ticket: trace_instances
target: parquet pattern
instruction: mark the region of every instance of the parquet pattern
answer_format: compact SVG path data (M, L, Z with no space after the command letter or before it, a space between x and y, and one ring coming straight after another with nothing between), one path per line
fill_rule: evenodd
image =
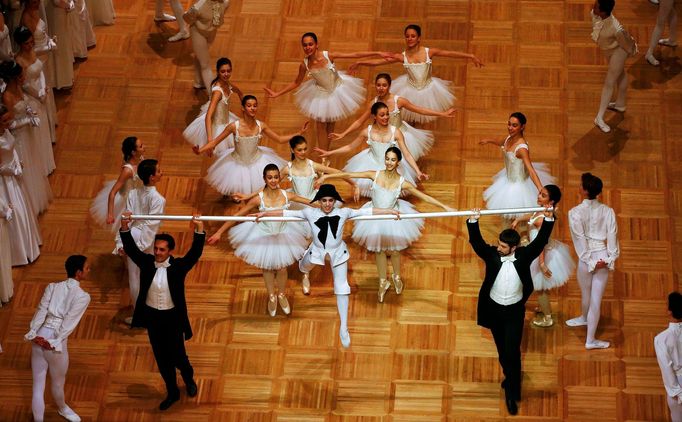
M507 114L518 109L528 115L527 136L534 160L548 163L564 190L563 213L577 203L579 175L586 170L601 176L607 186L603 197L617 211L622 252L603 302L599 337L613 341L610 350L585 351L583 329L567 329L562 321L579 313L580 292L574 279L552 295L552 306L560 323L549 329L526 328L523 345L524 375L519 421L666 421L668 414L652 343L654 335L666 327L665 296L679 285L682 232L682 89L678 51L665 49L662 68L649 67L641 53L626 63L630 84L627 114L605 116L615 130L605 135L592 125L606 68L603 58L590 39L589 0L362 0L232 0L223 26L212 48L212 57L229 56L234 64L233 83L260 98L260 117L281 133L297 128L301 120L290 95L268 102L261 87L280 88L293 79L302 56L298 39L304 31L317 31L323 48L338 51L375 49L402 50L403 25L414 22L423 25L423 45L473 52L487 64L482 70L462 61L436 58L433 74L453 82L460 109L457 117L433 123L437 144L421 165L433 178L422 186L428 193L460 209L482 205L481 193L503 164L498 149L478 146L480 138L504 136ZM424 236L403 255L405 290L401 297L390 291L384 304L377 303L374 257L351 243L351 349L343 350L339 344L335 302L329 269L312 274L313 294L302 296L295 267L289 270L290 317L265 315L266 294L259 271L235 258L226 242L209 248L188 279L187 298L195 336L187 345L199 387L199 397L181 402L163 415L163 420L202 421L495 421L508 418L499 386L501 375L491 334L475 324L476 298L483 266L469 249L463 220L427 221ZM30 346L21 339L46 283L63 278L62 263L67 254L84 253L93 259L92 279L82 284L92 297L90 307L69 342L71 361L66 390L68 403L87 421L161 420L157 407L164 393L144 331L130 331L121 321L129 313L127 279L121 259L111 254L112 234L95 226L88 215L89 202L103 183L118 174L120 139L133 133L145 142L148 156L159 158L165 176L158 189L167 197L167 213L231 213L236 209L200 179L211 160L194 156L180 134L196 115L206 96L192 89L191 43L166 43L176 25L153 23L153 1L116 0L116 25L96 28L98 45L78 67L75 88L58 96L60 118L57 171L50 178L57 199L40 221L45 241L38 262L15 270L15 300L0 310L0 421L29 421L31 400ZM657 9L645 0L621 0L614 13L646 49ZM179 238L178 254L190 244L185 223L164 223L163 229ZM501 221L484 219L484 236L493 241ZM554 236L570 243L566 219L560 217ZM47 393L47 421L59 418ZM364 68L359 75L369 82L376 70ZM384 68L396 76L402 73L400 64ZM286 147L268 144L287 157ZM536 300L528 301L528 322ZM351 62L340 60L341 70Z

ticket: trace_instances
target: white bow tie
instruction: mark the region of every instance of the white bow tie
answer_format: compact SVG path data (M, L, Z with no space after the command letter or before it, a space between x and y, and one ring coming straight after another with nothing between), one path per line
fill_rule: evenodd
M166 268L170 266L169 259L168 257L165 261L161 262L154 262L155 268Z
M501 257L501 261L502 263L507 262L512 262L512 263L517 260L516 259L514 255L506 255L508 256L503 256Z

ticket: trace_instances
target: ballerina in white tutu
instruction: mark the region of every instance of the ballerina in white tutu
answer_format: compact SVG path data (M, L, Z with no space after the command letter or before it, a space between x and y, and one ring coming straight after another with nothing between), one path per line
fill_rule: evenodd
M256 97L246 94L242 99L243 117L231 123L214 139L202 147L196 145L192 148L196 155L207 151L211 153L217 145L230 135L234 135L235 147L227 150L222 156L218 158L208 170L206 177L207 182L218 191L224 195L229 195L240 192L253 192L261 188L261 169L271 162L279 167L284 166L286 162L276 154L274 150L259 145L263 133L278 143L287 143L291 137L304 133L308 125L307 120L303 125L301 130L295 133L286 135L279 135L266 124L256 119L258 104Z
M234 254L247 263L263 270L264 281L269 297L267 308L270 315L275 317L278 303L284 313L288 315L292 311L286 296L287 267L302 257L309 243L303 224L282 222L244 222L232 227L236 222L227 221L208 240L208 245L215 245L220 239L223 233L229 229L229 240L234 250ZM280 173L277 165L270 163L263 170L264 190L244 204L235 215L244 216L257 209L261 212L288 209L292 201L308 204L310 201L293 193L279 189Z
M400 295L405 287L400 275L400 253L421 236L421 231L424 225L423 219L400 219L396 221L381 220L375 221L356 221L353 230L352 237L354 241L375 254L376 258L376 265L379 277L378 301L383 302L386 293L393 283L396 294ZM321 184L331 179L345 177L362 178L372 180L371 200L363 205L361 209L372 208L379 208L395 210L402 214L416 213L418 211L409 203L399 198L401 192L406 191L418 198L449 211L456 211L432 197L420 191L412 184L406 181L397 171L398 166L402 158L402 152L396 147L392 146L388 148L385 154L385 170L329 174L320 177L316 183ZM390 256L393 273L391 278L392 282L387 279L388 260L386 256Z
M191 122L183 132L183 136L190 144L194 145L203 146L224 130L229 123L238 120L239 117L229 111L229 101L233 92L239 96L240 102L243 97L242 91L236 86L230 82L232 71L232 62L227 58L223 57L217 60L216 66L217 76L211 83L211 96L209 102L203 106L200 114L195 120ZM219 144L214 151L217 156L221 155L229 148L233 148L235 143L231 134L225 142Z
M137 166L143 159L144 147L141 140L133 136L124 139L121 148L123 155L123 164L119 176L116 180L112 180L105 182L103 187L96 196L90 208L90 213L97 224L103 227L108 228L114 233L118 232L120 225L120 218L122 213L126 208L128 194L131 190L142 186L142 182L137 174Z
M534 290L539 292L538 300L541 313L532 321L533 325L540 327L549 327L554 324L549 297L549 290L562 286L566 283L575 270L576 266L567 245L555 239L550 239L540 256L533 261L530 268L534 286ZM537 197L537 205L545 207L556 207L561 198L561 190L555 185L546 185L540 191ZM516 228L524 219L529 224L529 237L531 242L535 239L544 220L544 213L534 213L528 218L517 218L512 224L512 228Z
M341 120L351 115L360 108L365 98L366 91L362 80L348 75L344 72L338 72L334 64L334 60L348 58L358 58L381 55L386 53L373 51L350 53L335 53L319 50L317 35L311 32L302 35L301 42L305 57L302 62L295 80L279 91L275 91L266 87L264 89L270 98L276 98L297 88L295 95L295 103L303 114L317 122L317 146L327 150L329 146L328 136L334 129L334 122ZM307 74L312 78L303 82Z
M433 132L429 130L419 129L402 120L401 115L401 109L403 108L409 111L423 115L441 117L455 117L457 109L451 108L445 111L437 111L415 105L405 98L390 92L391 84L391 76L387 73L379 73L375 79L375 87L377 95L374 99L372 103L383 102L392 108L389 119L389 124L395 127L401 131L404 137L407 146L415 159L417 160L423 156L430 150L434 143ZM333 133L329 135L330 140L337 140L343 138L353 131L361 127L362 123L369 119L371 112L371 104L362 115L346 129L341 134Z
M445 57L470 59L477 68L484 65L475 55L461 52L434 48L421 47L421 27L411 23L404 30L406 49L400 53L391 53L383 55L383 59L379 59L357 62L349 67L349 72L353 72L355 68L362 65L371 66L402 62L407 73L396 78L390 91L407 99L416 105L433 110L446 111L452 107L456 99L451 90L451 82L432 76L432 58L438 56ZM408 109L403 114L403 119L415 123L425 123L435 121L435 117L414 112Z
M492 185L484 191L483 196L488 209L518 208L535 206L538 193L544 185L554 183L554 178L550 175L545 163L531 163L529 147L524 138L524 131L527 120L524 114L516 111L510 115L508 122L508 135L504 140L485 139L479 142L480 145L492 144L501 148L504 158L505 168L501 170L494 176ZM503 214L504 219L510 220L522 216L522 214Z
M416 185L416 180L427 180L429 176L421 171L405 142L402 132L393 126L389 125L390 114L387 105L381 102L375 102L371 108L371 113L375 120L375 124L368 126L366 131L361 132L355 140L344 146L331 151L326 151L319 148L315 149L323 159L334 155L343 154L354 150L364 142L370 146L351 158L343 169L344 172L356 172L381 170L385 169L384 158L388 147L396 146L401 150L409 166L402 163L398 166L398 172L409 184ZM356 180L362 196L371 197L372 183L364 179Z

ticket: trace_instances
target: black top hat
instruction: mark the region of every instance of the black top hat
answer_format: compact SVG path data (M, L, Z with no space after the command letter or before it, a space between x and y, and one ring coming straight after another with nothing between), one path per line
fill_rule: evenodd
M319 189L314 198L309 202L312 203L319 200L324 197L331 197L341 202L345 202L341 197L337 191L334 185L330 184L322 184Z

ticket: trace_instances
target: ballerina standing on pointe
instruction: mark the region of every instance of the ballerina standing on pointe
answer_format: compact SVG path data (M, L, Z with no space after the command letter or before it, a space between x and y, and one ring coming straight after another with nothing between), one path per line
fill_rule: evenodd
M374 99L372 103L383 102L392 108L389 117L389 124L395 127L401 131L405 139L405 143L416 160L423 156L430 150L434 143L433 131L421 129L417 129L401 119L401 109L405 109L409 111L423 115L442 117L455 117L457 109L451 108L445 111L437 111L415 105L405 98L390 92L392 82L391 77L388 73L379 73L375 79L375 87L377 95ZM346 136L351 132L361 127L362 123L369 119L371 112L371 104L361 116L340 134L334 133L330 134L330 140L337 140Z
M395 221L380 220L376 221L356 221L354 227L352 235L353 240L370 251L376 254L376 265L379 277L378 301L383 303L385 294L390 288L392 283L387 278L388 265L387 254L390 258L393 270L392 279L396 294L401 294L404 286L400 273L400 252L420 237L425 220L421 219L402 219ZM396 147L392 146L388 148L385 154L385 170L346 173L326 174L317 180L316 184L323 184L330 179L348 177L369 179L371 183L371 200L363 205L361 209L376 208L395 210L401 214L417 213L417 211L409 202L399 199L400 193L406 191L431 204L442 208L446 211L456 211L442 202L416 189L414 185L406 181L397 171L398 166L402 158L402 152Z
M484 191L483 196L488 209L519 208L536 206L538 193L542 189L543 185L553 183L554 179L548 172L546 164L542 163L531 163L529 147L524 138L524 131L527 120L524 114L516 111L510 115L508 122L508 136L503 140L485 139L479 142L480 145L492 144L501 148L504 158L505 168L499 171L493 178L493 184ZM520 217L524 214L504 214L503 217L510 223L515 218Z
M216 69L217 75L211 83L210 90L210 100L201 109L201 113L195 120L191 122L183 132L183 137L191 144L201 147L213 139L215 134L220 134L226 127L231 122L237 121L239 117L229 111L229 101L232 93L236 93L241 101L243 97L242 91L236 86L229 81L232 75L232 64L229 58L221 57L216 64ZM234 143L233 136L229 135L225 143L220 143L215 150L216 155L220 156L229 148L234 148Z
M288 315L292 311L286 296L287 267L302 257L309 243L304 225L299 223L246 221L235 226L235 222L227 221L208 240L208 245L215 245L220 239L223 233L229 229L229 240L234 250L234 254L249 264L263 270L263 277L269 297L267 308L270 316L275 317L278 303L284 313ZM279 188L280 174L277 164L266 164L263 170L264 190L244 204L234 216L244 216L257 209L261 212L288 209L292 201L308 204L310 200Z
M286 161L279 157L274 150L259 145L263 133L278 143L284 143L294 136L302 134L307 130L308 122L304 123L300 131L286 135L279 135L266 124L256 119L258 104L256 97L246 94L242 99L243 117L231 123L212 141L200 148L197 144L192 148L195 154L200 154L207 151L211 153L217 145L230 135L234 135L234 148L228 149L222 156L218 158L208 170L206 177L207 182L223 195L229 195L240 192L252 192L261 188L262 168L271 162L279 167L286 165Z
M301 112L308 117L316 121L317 146L325 149L329 148L328 136L334 129L334 123L351 115L360 108L364 100L366 92L361 79L350 76L343 72L338 72L334 64L334 60L348 58L359 58L373 56L379 56L386 53L372 51L349 53L335 53L318 50L318 39L316 33L308 32L302 35L301 42L305 57L299 68L296 79L278 92L266 87L264 89L270 98L276 98L297 88L295 95L295 102ZM304 82L307 73L312 78Z
M144 147L142 141L134 136L130 136L123 140L121 148L123 155L123 162L119 176L116 180L112 180L105 182L103 187L96 196L90 208L90 213L97 224L103 227L108 227L112 232L117 233L119 229L121 214L126 208L128 193L132 190L142 186L142 182L137 174L137 166L143 159Z
M360 65L371 66L402 62L407 74L395 78L391 92L408 99L417 106L433 110L444 111L452 108L456 99L450 89L451 82L432 76L432 58L436 56L471 59L476 67L480 67L484 65L475 55L462 52L433 48L421 47L421 27L411 23L404 30L406 49L401 53L391 53L384 55L379 59L357 62L349 67L350 73ZM436 116L419 114L408 109L404 113L403 118L408 121L418 123L425 123L434 121Z
M385 166L385 153L389 147L398 146L410 167L400 163L398 167L398 172L409 184L416 185L416 180L427 180L429 176L421 171L405 142L402 132L389 124L390 115L387 105L381 102L377 102L372 105L371 112L375 119L375 124L368 126L366 131L361 132L355 140L344 146L331 151L326 151L318 148L321 157L325 158L352 151L365 141L370 146L351 158L343 169L344 172L355 172L383 170ZM365 179L356 180L362 196L371 197L372 183Z

